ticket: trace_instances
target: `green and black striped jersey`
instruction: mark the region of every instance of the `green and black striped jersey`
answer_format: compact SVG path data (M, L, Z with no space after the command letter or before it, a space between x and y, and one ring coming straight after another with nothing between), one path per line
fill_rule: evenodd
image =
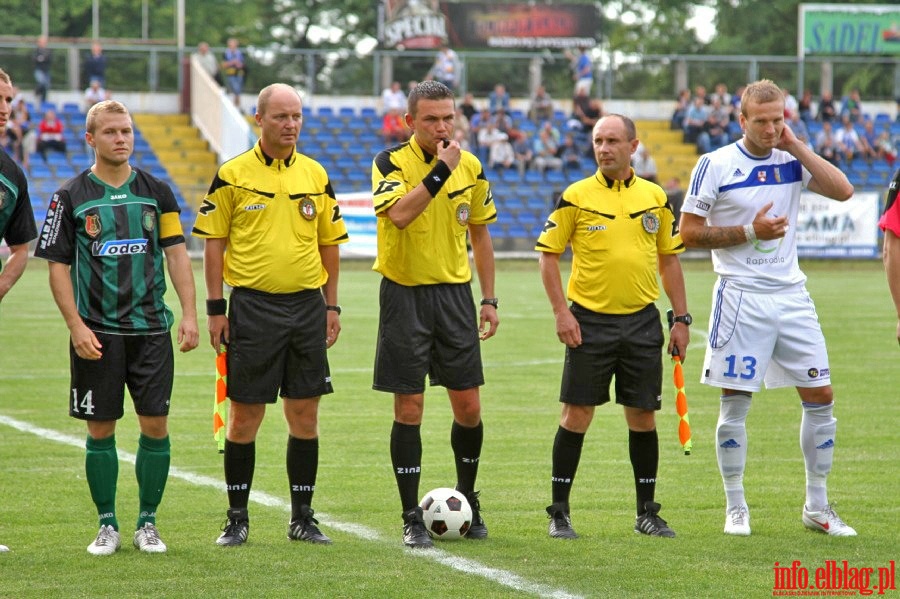
M21 169L7 153L0 149L0 238L4 239L8 246L25 244L36 238L37 233L25 176Z
M164 302L166 286L163 264L163 248L184 242L179 216L179 207L169 186L139 169L133 169L131 177L122 187L112 188L87 170L65 183L52 197L34 256L70 265L76 305L85 324L94 331L116 334L153 334L168 331L174 322L173 312Z

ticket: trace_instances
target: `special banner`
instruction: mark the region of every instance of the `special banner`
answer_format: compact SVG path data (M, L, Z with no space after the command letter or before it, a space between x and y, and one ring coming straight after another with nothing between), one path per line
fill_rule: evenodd
M449 21L449 42L456 47L473 48L569 48L594 46L599 33L600 20L595 4L560 4L546 5L457 2L442 2L441 6Z
M900 55L900 6L895 5L839 4L800 4L800 55L849 55L856 56L879 55Z
M457 49L475 48L528 49L592 47L599 36L600 18L595 4L530 5L526 4L503 4L460 2L440 2L436 0L380 0L379 5L379 40L383 48L398 49L435 49L446 43Z

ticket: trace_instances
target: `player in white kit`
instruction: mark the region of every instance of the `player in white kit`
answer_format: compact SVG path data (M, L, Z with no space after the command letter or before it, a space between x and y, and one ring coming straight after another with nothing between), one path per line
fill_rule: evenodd
M806 467L806 501L801 515L804 526L835 536L854 536L857 532L838 517L827 498L826 478L831 468L836 426L827 350L815 307L805 287L806 277L798 265L795 231L802 187L839 202L849 199L855 191L845 175L802 143L784 122L784 94L772 81L762 80L748 85L742 97L739 120L744 138L700 158L693 171L680 222L681 234L686 247L710 249L718 279L713 291L708 343L701 382L722 388L717 434L717 456L726 496L725 534L750 535L749 513L744 495L743 480L747 454L746 419L753 394L765 383L767 388L795 386L803 408L799 439Z

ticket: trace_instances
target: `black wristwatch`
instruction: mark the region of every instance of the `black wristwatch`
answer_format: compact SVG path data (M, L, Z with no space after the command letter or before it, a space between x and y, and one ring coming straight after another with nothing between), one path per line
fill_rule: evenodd
M483 298L479 304L483 306L488 305L493 306L496 310L498 307L498 298Z
M333 311L340 315L342 310L340 306L338 305L326 305L326 310L329 311Z
M688 326L692 325L692 317L690 313L686 313L686 314L674 317L674 322L682 323Z

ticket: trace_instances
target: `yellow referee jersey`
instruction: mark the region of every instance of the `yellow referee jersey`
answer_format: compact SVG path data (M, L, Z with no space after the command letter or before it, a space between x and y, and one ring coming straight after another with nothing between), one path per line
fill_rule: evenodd
M192 235L203 238L227 238L223 278L231 287L244 287L271 293L290 293L302 290L320 288L329 276L321 262L318 246L340 244L349 240L346 228L325 169L319 163L296 151L286 162L266 156L258 142L253 148L223 164L218 171L198 213Z
M423 212L404 229L398 229L384 212L420 183L436 164L437 159L423 150L413 137L409 142L380 152L373 162L372 178L374 210L377 217L377 256L373 269L397 284L409 286L445 283L464 283L471 280L466 238L469 224L483 225L496 221L497 215L490 188L478 158L469 152L463 151L460 162L440 190Z
M658 254L678 254L685 250L664 191L656 184L634 176L626 181L609 180L598 170L594 176L575 182L566 189L547 221L535 247L539 251L560 254L571 242L573 262L567 290L568 299L596 312L611 314L631 314L657 300L660 294L658 279Z

